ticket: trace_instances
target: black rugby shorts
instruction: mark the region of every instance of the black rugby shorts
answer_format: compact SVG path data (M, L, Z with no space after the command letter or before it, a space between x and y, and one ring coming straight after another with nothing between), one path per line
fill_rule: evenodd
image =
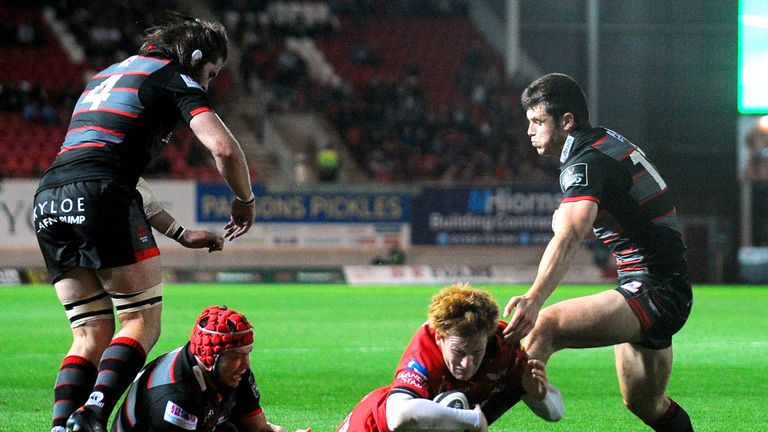
M644 331L644 340L637 345L652 349L663 349L669 347L672 342L672 336L680 330L687 320L692 306L692 292L690 282L686 276L676 276L665 278L644 277L622 280L620 286L615 289L624 296L628 304L638 318Z
M129 265L160 254L143 209L140 193L134 188L107 181L81 181L40 191L34 198L34 227L51 281L55 282L67 271L77 267L93 269L104 269Z

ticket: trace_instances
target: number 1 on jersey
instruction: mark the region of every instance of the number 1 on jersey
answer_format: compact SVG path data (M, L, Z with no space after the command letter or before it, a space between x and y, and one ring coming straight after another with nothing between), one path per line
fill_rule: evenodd
M97 86L86 95L82 101L84 103L91 103L90 110L94 110L98 109L100 104L105 101L111 96L110 92L117 82L123 75L121 74L109 76L107 79Z
M667 185L653 165L651 164L639 148L635 148L633 152L630 154L630 158L635 165L640 164L651 176L655 180L659 186L661 191L667 188Z

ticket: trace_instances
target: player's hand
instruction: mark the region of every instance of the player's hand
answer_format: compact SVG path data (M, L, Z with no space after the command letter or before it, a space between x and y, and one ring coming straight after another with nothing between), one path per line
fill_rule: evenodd
M548 380L546 373L546 368L545 363L540 360L534 359L529 359L523 373L521 381L522 387L529 395L538 400L543 400L546 395Z
M224 243L224 239L220 234L205 230L185 230L177 242L188 248L208 248L209 253L222 250Z
M487 420L479 404L476 404L473 410L479 412L481 419L481 423L479 428L475 429L474 430L474 431L481 432L487 432L488 430L488 425Z
M246 233L251 227L255 218L255 202L248 204L244 204L236 198L233 198L231 205L231 218L225 227L225 238L230 241Z
M524 295L512 297L509 301L504 310L504 317L508 316L514 308L514 314L508 324L503 331L505 341L510 342L518 342L532 330L536 322L541 305L537 302Z

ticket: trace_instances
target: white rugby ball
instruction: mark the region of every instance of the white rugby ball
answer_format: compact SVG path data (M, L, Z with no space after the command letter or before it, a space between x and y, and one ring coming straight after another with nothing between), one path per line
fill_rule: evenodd
M456 390L448 391L439 394L432 400L441 405L446 406L451 408L462 409L471 409L468 399L465 394L461 392Z

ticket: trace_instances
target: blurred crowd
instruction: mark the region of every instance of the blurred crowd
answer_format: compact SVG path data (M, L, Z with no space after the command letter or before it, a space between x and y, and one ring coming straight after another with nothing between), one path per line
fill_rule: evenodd
M537 158L525 136L525 118L519 107L520 85L504 75L499 65L486 51L473 46L464 53L450 91L459 96L446 103L432 103L425 94L421 70L414 64L399 64L400 74L376 76L363 83L350 84L327 70L325 77L314 77L297 39L328 40L338 36L340 27L345 19L360 20L373 15L466 18L469 0L339 0L313 1L221 0L210 4L229 31L231 42L240 57L227 59L243 81L245 92L261 100L267 113L319 111L336 126L354 161L373 180L384 182L433 181L532 181L549 177L554 166ZM139 0L116 2L107 7L95 0L44 0L85 50L89 69L96 71L135 52L144 28L158 20L165 9L172 9L187 13L185 2L164 0L149 3ZM53 95L43 88L26 82L0 84L0 111L18 111L25 120L65 126L80 88ZM382 62L374 45L362 41L349 52L350 59L361 68ZM16 28L2 28L3 35L15 35L16 44L41 44L40 30L26 22ZM232 84L225 78L214 82L211 90L218 109L226 111ZM188 165L199 166L204 155L193 152L197 146L182 144ZM170 161L160 158L153 169L160 175L170 169ZM255 79L261 82L259 95L253 93Z

